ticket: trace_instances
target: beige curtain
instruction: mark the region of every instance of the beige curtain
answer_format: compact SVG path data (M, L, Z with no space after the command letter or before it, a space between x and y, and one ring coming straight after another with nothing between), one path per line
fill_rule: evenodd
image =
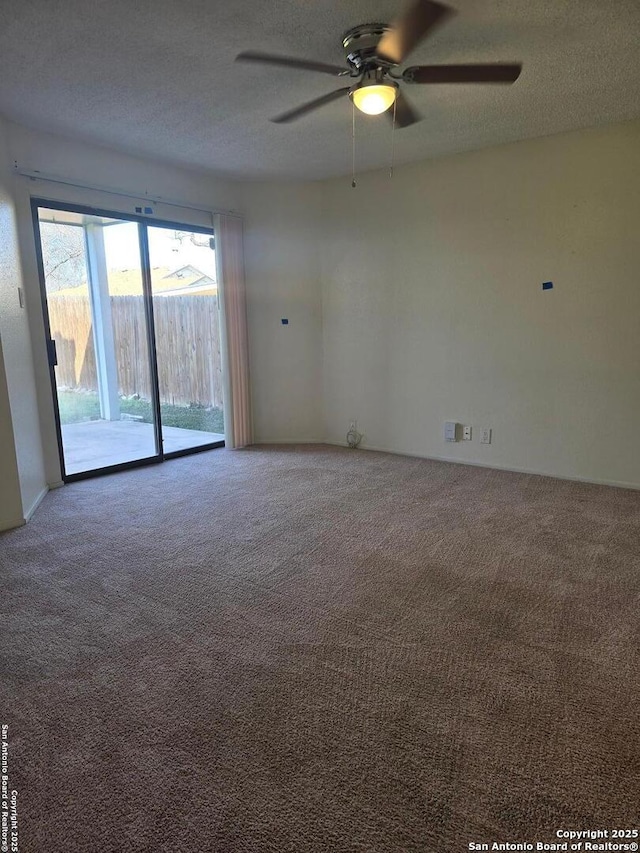
M226 447L240 448L253 443L250 401L248 342L243 252L242 221L238 216L216 215L214 226L220 300L222 364L224 377L224 414Z

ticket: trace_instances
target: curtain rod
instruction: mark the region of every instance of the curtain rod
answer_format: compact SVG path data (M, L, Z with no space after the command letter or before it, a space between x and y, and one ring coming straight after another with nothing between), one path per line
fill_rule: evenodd
M195 205L164 197L152 195L146 192L137 195L127 191L113 189L108 187L95 184L83 183L53 175L49 175L36 170L27 170L15 164L14 172L19 175L30 179L70 186L76 188L93 190L140 201L145 200L168 205L212 214L220 214L242 218L242 214L236 211Z

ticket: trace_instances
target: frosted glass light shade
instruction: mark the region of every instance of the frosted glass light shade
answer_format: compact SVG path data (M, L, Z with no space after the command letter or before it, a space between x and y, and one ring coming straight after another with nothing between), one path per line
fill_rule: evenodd
M377 115L387 110L394 103L396 96L396 87L390 85L380 84L362 85L351 93L355 106L361 111L369 115Z

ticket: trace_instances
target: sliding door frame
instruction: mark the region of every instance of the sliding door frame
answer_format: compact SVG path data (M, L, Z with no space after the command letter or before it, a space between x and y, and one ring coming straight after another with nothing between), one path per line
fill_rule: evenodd
M215 233L213 225L209 228L201 226L192 226L164 220L151 220L147 217L140 217L141 246L144 242L144 252L146 260L143 265L143 287L148 288L149 296L148 303L150 314L150 326L153 330L152 347L153 352L155 384L157 393L158 417L158 424L162 427L159 381L158 377L154 313L153 304L153 290L151 278L151 267L148 234L148 227L154 227L186 231L190 233L199 233L215 239ZM176 450L165 453L161 448L163 460L176 458L203 451L225 447L225 440L220 440L195 447ZM218 322L222 324L222 315L220 311L220 282L218 282L218 298L217 302L218 316ZM148 275L148 284L144 282L147 273ZM225 409L228 401L224 400Z
M161 413L155 331L149 249L147 229L143 223L138 222L138 231L142 278L143 300L146 322L147 339L150 365L149 365L151 380L151 402L154 415L154 430L157 456L159 462L164 460L161 418Z
M161 409L157 357L148 234L147 227L152 226L203 234L211 237L215 236L213 227L196 226L163 219L152 219L148 217L90 206L65 202L39 197L31 197L31 207L44 327L58 448L62 479L66 483L118 472L165 461L165 460L226 446L224 440L170 452L165 454L163 450ZM55 346L51 333L38 209L42 208L109 218L119 221L137 223L139 240L143 298L146 324L152 399L156 453L152 456L78 473L68 474L65 469L62 427L57 394Z

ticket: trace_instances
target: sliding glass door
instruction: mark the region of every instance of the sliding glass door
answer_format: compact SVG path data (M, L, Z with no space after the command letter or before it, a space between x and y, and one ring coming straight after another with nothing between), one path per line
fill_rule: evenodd
M213 240L210 234L170 227L147 226L155 328L155 339L164 453L168 454L221 441L224 437L218 298Z
M41 277L63 476L68 480L224 444L218 301L212 231L183 230L174 225L150 226L142 219L122 217L79 207L61 209L52 204L34 202L34 221L41 252Z

